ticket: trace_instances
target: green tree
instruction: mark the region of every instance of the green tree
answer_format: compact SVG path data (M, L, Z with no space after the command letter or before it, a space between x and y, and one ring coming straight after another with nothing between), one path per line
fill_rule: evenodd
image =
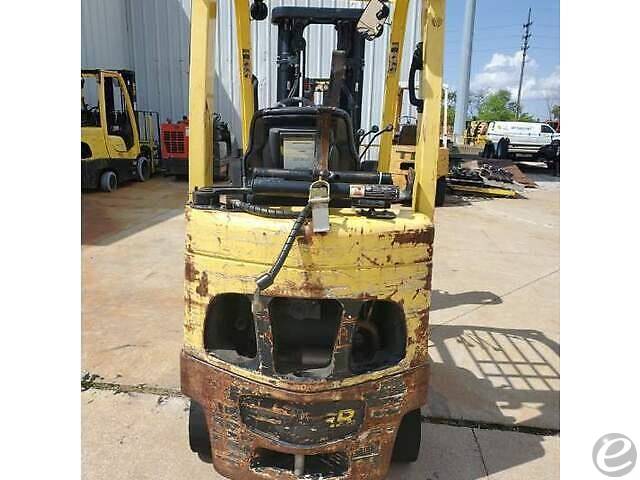
M452 128L454 124L456 103L456 92L452 90L448 92L447 107L447 125ZM443 109L441 109L440 122L442 126L442 117L444 113ZM442 96L444 99L444 88L442 92Z
M512 101L510 91L502 89L490 94L483 95L478 99L477 116L477 120L488 121L512 121L517 119L517 107L516 103ZM520 114L519 121L534 121L534 118L529 114L524 112Z
M500 90L498 91L487 95L478 101L478 111L477 115L479 120L486 121L504 121L515 120L516 115L515 110L515 106L511 100L511 96L508 90Z
M552 106L551 111L552 115L554 120L560 120L560 105L556 105L558 104Z

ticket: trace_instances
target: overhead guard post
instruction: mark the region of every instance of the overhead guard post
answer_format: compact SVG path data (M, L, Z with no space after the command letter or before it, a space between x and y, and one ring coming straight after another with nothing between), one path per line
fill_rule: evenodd
M399 108L397 99L399 90L400 72L402 66L403 48L407 17L409 6L409 0L396 0L394 3L392 23L387 52L387 62L385 80L385 90L381 124L379 128L383 129L389 124L393 125L396 117L396 109ZM382 172L389 172L393 134L386 134L381 137L379 152L378 170Z
M440 124L444 38L445 0L422 0L422 7L423 69L421 75L421 95L424 100L424 111L417 136L416 157L416 176L413 197L413 207L415 211L425 214L432 220L434 215L438 157L439 153Z
M189 132L189 196L196 189L213 183L213 140L214 89L215 65L213 60L215 51L215 35L217 11L217 0L192 0L189 95L189 119L190 123Z
M252 118L255 110L254 101L254 94L252 52L250 7L248 0L234 0L236 25L237 45L237 51L241 96L241 108L242 142L243 152L247 152L249 140L249 132Z

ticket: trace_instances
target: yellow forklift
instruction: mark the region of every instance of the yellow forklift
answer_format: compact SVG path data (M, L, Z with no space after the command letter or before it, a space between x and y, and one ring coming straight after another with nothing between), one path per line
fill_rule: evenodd
M230 186L214 185L211 161L214 118L214 70L217 6L216 0L193 0L191 22L189 198L186 207L185 300L184 343L181 355L181 390L190 398L189 447L202 458L210 458L218 473L237 479L297 478L382 479L393 461L416 461L421 444L421 407L426 403L429 374L427 347L434 229L433 220L438 157L445 0L422 0L424 66L420 78L425 114L418 133L415 166L401 189L389 171L390 156L381 156L376 165L363 161L354 123L361 122L353 91L360 91L360 37L378 43L383 29L390 29L385 80L384 120L393 119L409 0L371 1L359 9L275 7L270 17L278 29L278 85L284 86L275 106L257 110L252 69L251 22L268 18L268 6L262 1L235 0L243 147L241 183ZM331 79L321 101L305 97L302 58L307 56L303 28L312 23L330 23L343 30L331 59Z
M135 105L136 97L135 74L129 70L86 69L81 71L81 173L83 189L99 189L106 192L111 192L117 189L118 185L130 180L146 181L152 176L155 167L158 133L158 116L153 112L136 112ZM140 133L140 126L145 133L145 137L141 142ZM138 114L142 114L142 125L138 126Z
M409 83L399 85L393 128L394 136L390 138L382 138L380 156L390 156L390 172L399 176L398 185L404 187L404 177L415 168L417 133L420 128L424 106L424 101L416 90L416 76L423 68L423 43L419 42L414 51L409 72ZM450 168L449 150L446 145L440 145L437 167L435 206L439 207L444 205L447 187L446 178ZM417 117L412 117L408 115L402 116L405 92L409 92L409 102L417 109Z

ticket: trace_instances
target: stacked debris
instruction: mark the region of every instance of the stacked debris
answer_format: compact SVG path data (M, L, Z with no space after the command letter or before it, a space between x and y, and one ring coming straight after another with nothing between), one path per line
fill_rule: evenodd
M515 197L524 193L524 186L518 182L514 180L514 175L509 170L486 163L479 164L479 168L469 168L460 166L452 168L446 178L447 186L453 191L457 193L478 194L482 195L506 197Z

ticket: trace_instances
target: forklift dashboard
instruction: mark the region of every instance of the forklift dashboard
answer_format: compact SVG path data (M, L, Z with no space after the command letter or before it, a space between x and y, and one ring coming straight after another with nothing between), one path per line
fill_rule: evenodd
M317 153L317 132L313 130L309 131L308 130L281 130L279 133L281 144L280 155L282 156L285 169L312 169Z

